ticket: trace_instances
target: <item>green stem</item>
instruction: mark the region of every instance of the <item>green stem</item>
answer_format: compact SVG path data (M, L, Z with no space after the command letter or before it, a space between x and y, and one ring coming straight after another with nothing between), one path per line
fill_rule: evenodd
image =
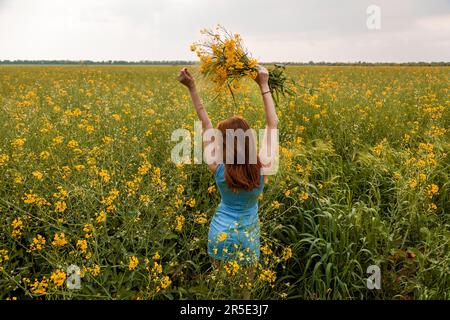
M234 104L237 109L237 105L234 93L233 92L229 83L227 83L227 86L230 92L233 99Z

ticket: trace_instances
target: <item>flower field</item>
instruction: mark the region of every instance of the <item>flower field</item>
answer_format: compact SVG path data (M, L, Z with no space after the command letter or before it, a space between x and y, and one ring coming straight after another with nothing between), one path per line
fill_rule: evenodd
M220 270L213 269L206 251L209 222L220 199L207 165L174 164L171 160L172 131L183 127L193 131L196 115L186 91L176 80L179 66L0 66L0 299L217 299L240 298L246 290L256 299L450 299L450 158L449 67L362 67L288 66L285 71L295 83L295 95L281 99L277 108L280 132L280 168L277 176L271 176L260 200L261 258L252 281L237 263L230 262ZM234 96L237 106L228 94L219 94L205 81L199 81L197 86L213 124L235 114L243 115L256 130L264 127L264 114L260 93L252 79L244 79ZM380 266L382 289L368 290L366 269L372 265ZM78 275L79 289L70 286ZM72 265L79 269L71 275L67 268ZM316 88L308 93L304 87Z

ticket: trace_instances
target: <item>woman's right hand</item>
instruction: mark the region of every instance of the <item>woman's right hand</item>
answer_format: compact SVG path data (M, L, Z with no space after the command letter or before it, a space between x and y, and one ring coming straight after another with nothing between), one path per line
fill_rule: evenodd
M195 87L195 81L193 77L186 68L183 68L180 72L180 73L178 77L178 81L190 89L194 89Z
M262 88L268 87L269 75L269 74L268 70L264 67L258 64L256 67L258 72L258 74L256 78L255 79L256 83Z

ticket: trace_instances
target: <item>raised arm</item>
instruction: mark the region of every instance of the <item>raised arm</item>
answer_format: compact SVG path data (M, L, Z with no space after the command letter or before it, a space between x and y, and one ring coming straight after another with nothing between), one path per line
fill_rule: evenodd
M265 67L258 65L258 75L255 80L260 88L263 100L266 119L266 126L272 129L276 129L278 125L278 117L276 113L275 107L270 90L268 82L269 78L269 72Z
M180 82L188 88L190 95L198 117L202 124L203 136L207 130L212 130L213 128L212 124L206 110L201 101L196 88L194 79L187 69L188 68L183 68L180 72L178 79ZM214 158L212 158L208 152L204 152L206 158L207 156L207 162L210 170L214 173L217 167L217 164ZM209 144L213 143L212 141L207 139L203 139L203 144L205 151Z
M274 102L270 90L268 82L269 78L269 73L267 69L262 66L258 65L258 74L255 80L259 86L262 96L264 107L266 122L266 127L264 131L264 135L260 147L259 156L263 167L261 172L265 176L275 174L278 168L278 150L279 152L278 143L278 117L276 112Z
M188 88L192 101L199 119L202 123L203 133L208 129L213 128L212 124L206 111L201 101L196 88L194 79L187 69L186 67L180 71L178 78L180 82Z

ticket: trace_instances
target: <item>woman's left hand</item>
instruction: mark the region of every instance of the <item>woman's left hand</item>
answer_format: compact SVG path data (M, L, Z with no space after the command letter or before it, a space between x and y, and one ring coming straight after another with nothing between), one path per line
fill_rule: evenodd
M183 68L180 72L179 76L178 77L178 81L190 89L196 88L195 87L195 81L194 79L187 69L188 68Z
M269 76L269 72L265 67L258 64L256 67L258 72L258 74L256 78L255 77L255 81L261 88L265 87L268 87Z

